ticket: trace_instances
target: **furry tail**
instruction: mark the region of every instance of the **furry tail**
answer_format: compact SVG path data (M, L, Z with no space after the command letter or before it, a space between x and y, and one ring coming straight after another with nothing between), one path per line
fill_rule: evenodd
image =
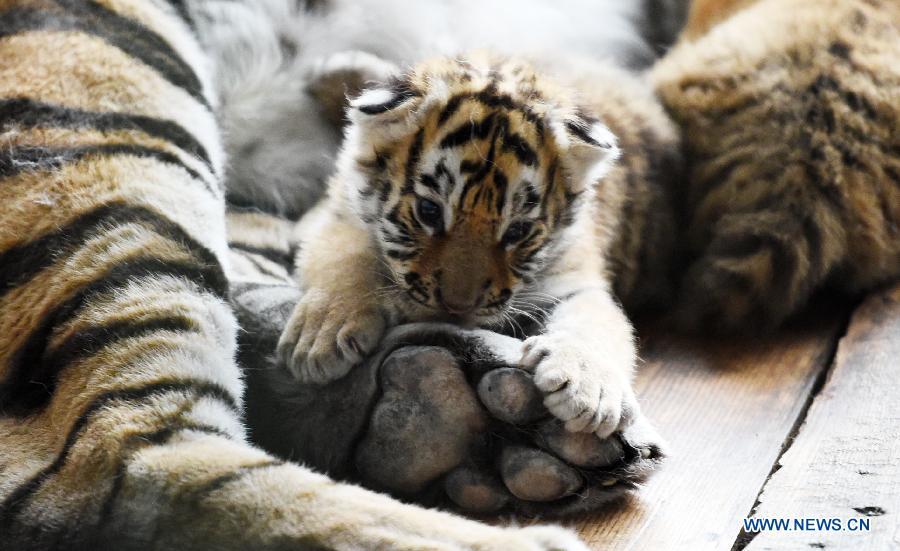
M679 304L678 322L687 328L729 332L733 331L750 332L766 331L777 326L806 303L813 291L823 283L844 253L844 240L833 233L836 223L830 210L814 203L809 205L786 204L723 216L714 227L705 250L689 267L682 282Z

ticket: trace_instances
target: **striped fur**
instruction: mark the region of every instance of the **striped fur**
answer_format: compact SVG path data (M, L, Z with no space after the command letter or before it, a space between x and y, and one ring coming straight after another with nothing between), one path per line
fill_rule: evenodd
M584 549L571 533L555 528L501 529L406 505L352 486L340 485L300 467L280 462L247 444L241 420L242 385L234 361L236 323L227 302L227 255L222 182L223 156L211 107L205 57L193 41L181 2L154 0L1 0L0 9L0 336L0 549L373 549L377 548Z
M682 282L681 323L694 328L749 331L774 328L802 306L816 290L829 286L857 292L900 277L900 103L900 4L891 0L697 0L681 43L655 68L653 78L664 102L682 127L690 166L686 198L687 244L694 260Z
M674 258L677 242L674 202L674 193L683 171L678 130L666 113L645 80L617 69L607 68L590 70L586 68L577 70L576 87L596 91L584 99L587 106L603 120L617 137L621 154L619 160L594 190L596 246L605 253L607 270L606 277L612 282L615 295L629 314L670 306L673 296L672 274L676 268Z
M653 207L643 188L632 180L655 172L641 159L643 142L675 143L674 130L646 87L623 71L594 62L560 76L564 86L544 76L526 62L476 52L466 56L425 61L400 78L368 90L350 102L350 122L327 199L305 218L298 261L304 294L279 343L280 360L303 382L322 383L341 377L376 347L387 327L406 321L440 320L534 335L523 345L521 366L535 371L535 382L547 394L546 405L574 431L595 432L604 438L629 424L636 406L630 382L635 356L630 324L612 295L608 255L635 255L645 234L654 233L632 224L634 240L622 239L621 212L630 205L642 213ZM614 134L594 115L619 111L614 122L621 127L643 122L627 134L628 167L605 179L619 151ZM616 104L629 93L637 94L631 107ZM632 275L653 267L628 264Z
M516 0L516 9L510 9L507 0L489 0L475 4L470 0L444 0L425 2L402 0L333 0L310 2L291 0L208 0L188 2L197 15L198 29L206 48L222 62L216 64L216 85L222 96L222 119L230 160L228 180L229 200L297 217L319 199L333 168L340 141L346 94L357 94L366 81L381 81L395 71L425 59L483 47L513 55L528 51L551 63L578 57L603 58L624 67L645 67L654 61L652 50L641 38L637 24L645 11L642 0Z

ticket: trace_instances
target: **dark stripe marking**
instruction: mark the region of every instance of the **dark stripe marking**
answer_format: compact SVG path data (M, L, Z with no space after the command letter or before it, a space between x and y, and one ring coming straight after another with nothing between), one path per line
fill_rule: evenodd
M358 110L368 115L373 115L383 113L394 109L413 96L406 96L398 95L390 100L381 104L373 105L366 105L358 107Z
M217 196L216 186L187 165L175 155L166 151L151 147L129 144L112 143L65 148L56 148L29 146L13 147L0 151L0 179L13 177L23 172L57 170L67 164L75 163L84 159L96 156L102 157L129 156L153 159L159 162L181 168L193 179L202 183L213 196Z
M504 172L499 167L494 170L493 176L495 187L493 191L494 193L494 208L498 216L502 213L506 200L508 184L508 179Z
M415 179L415 172L422 152L424 137L424 128L420 128L414 137L407 154L405 168L404 193L412 193Z
M38 8L13 8L0 14L0 39L15 34L38 31L75 31L98 37L126 54L152 68L170 83L182 89L209 110L210 106L203 92L203 87L196 73L180 56L165 39L140 23L116 13L90 0L53 0Z
M167 141L186 152L202 160L212 172L212 163L207 151L194 136L180 125L172 121L140 115L114 112L94 112L45 103L26 98L0 99L0 132L15 128L38 128L94 129L98 131L127 130L138 130L152 137Z
M439 148L449 148L458 146L471 141L484 139L490 134L494 126L495 114L489 114L481 120L477 122L466 122L454 130L448 133L439 143Z
M469 96L465 95L456 95L450 99L440 113L438 118L437 125L442 125L449 120L452 115L456 113L465 99L468 99Z
M523 118L536 126L539 136L542 140L543 132L543 119L526 106L517 102L510 95L497 93L496 88L492 85L472 96L473 98L488 107L496 108L500 107L510 111L515 111L521 114Z
M281 250L271 247L264 247L254 246L238 242L229 242L229 248L247 253L261 256L275 263L288 269L293 269L294 258L290 251Z
M481 164L477 162L465 159L460 162L459 169L460 173L464 174L476 172L481 168Z
M276 278L283 278L285 274L273 271L271 265L265 265L267 264L271 264L271 261L261 256L251 253L235 250L233 254L240 254L242 258L251 263L258 273L264 275Z
M518 160L523 164L527 166L535 166L538 162L538 158L535 151L523 137L515 133L510 133L503 136L502 150L510 151L514 153Z
M805 160L801 160L802 165L807 182L819 191L825 202L836 215L843 217L846 213L847 207L847 203L841 188L836 185L828 178L823 176L820 169L813 163Z
M597 141L588 133L588 129L582 123L571 121L567 121L565 125L569 132L582 141L588 144L606 149L610 148L610 144L602 144Z
M69 221L54 231L0 252L0 297L12 288L29 280L58 260L61 253L74 250L105 227L136 223L151 227L157 234L177 243L207 266L218 266L218 261L214 253L192 238L183 228L160 213L145 207L132 205L121 202L112 202L95 208ZM224 296L227 285L223 274L211 279L217 295Z
M777 239L771 236L762 236L755 234L745 234L726 238L725 236L719 237L711 248L710 253L718 258L738 259L755 255L760 253L765 250L769 246L777 246Z
M695 205L702 202L715 191L731 182L733 173L739 168L753 162L753 153L743 154L725 163L714 170L712 174L703 179L694 178L690 189L691 200Z
M442 158L436 166L435 169L435 176L439 181L442 177L446 183L445 189L443 191L443 195L446 196L456 187L456 177L450 172L445 163L446 159Z
M270 468L283 466L286 463L276 460L268 460L257 464L242 466L236 468L230 472L214 477L198 486L188 490L188 493L192 496L202 497L217 491L229 484L235 482L248 475Z
M769 283L770 296L764 297L768 300L787 300L792 296L793 286L797 279L797 251L789 244L772 235L763 235L753 234L739 237L729 243L720 243L712 249L712 253L719 258L750 258L766 251L770 252L770 271L771 277Z
M171 438L181 431L191 431L230 438L228 434L216 427L210 425L190 422L180 422L167 425L157 430L130 435L123 444L123 448L132 453L146 447L166 445ZM121 491L125 478L128 464L125 457L121 457L122 461L116 467L112 485L100 509L97 526L102 528L106 526L113 512L113 509Z
M49 465L13 490L0 505L0 523L8 527L13 524L15 518L28 503L35 492L51 477L59 472L64 466L72 449L96 413L116 402L138 402L169 393L176 392L190 393L198 398L213 398L226 404L237 416L241 415L237 400L223 386L207 381L184 379L161 381L137 387L120 389L101 394L94 399L75 420L56 459Z
M535 125L539 140L543 142L545 130L543 118L531 110L528 106L518 102L507 94L498 93L496 83L492 83L482 90L474 93L465 93L453 96L442 110L438 118L438 125L443 124L455 114L466 100L474 100L488 108L500 108L520 113L524 119Z
M415 245L414 240L410 237L401 233L401 235L395 235L390 233L383 227L381 233L382 238L385 242L403 247L411 247Z
M232 190L226 190L225 200L228 211L249 212L262 213L271 215L277 218L289 220L294 220L293 213L287 212L280 212L278 208L263 204L257 205L249 198L238 195Z
M40 364L36 365L30 376L35 381L44 381L59 378L51 375L61 373L66 366L93 355L110 346L127 339L146 336L160 331L181 332L197 331L197 327L193 320L184 316L164 314L160 317L143 320L118 320L100 325L92 325L76 331L56 347L46 353Z
M803 234L806 245L807 253L807 258L809 266L807 276L801 280L809 283L809 287L813 285L824 275L822 237L822 232L815 219L811 216L807 216L802 219Z
M7 415L24 416L44 407L53 396L60 373L34 367L42 366L50 338L54 330L73 320L95 297L123 286L135 279L148 276L175 276L195 283L224 300L227 290L227 284L218 262L213 266L205 266L198 262L169 261L151 257L141 257L114 266L96 280L84 286L44 315L39 325L33 328L31 333L21 346L11 354L6 378L0 385L0 407Z
M849 59L851 50L849 46L845 42L841 41L833 41L828 48L828 52L833 55L840 58L845 59Z
M493 127L493 134L490 143L489 149L478 171L471 175L466 181L459 199L459 205L464 206L470 193L486 178L492 170L497 170L495 163L496 152L498 137L503 134L508 127L508 120L504 117L500 117L496 125L490 124L488 128ZM485 118L484 121L489 119L493 120L494 116L493 114Z
M409 260L415 257L418 251L409 251L405 252L392 249L387 249L385 252L386 255L392 258L400 261L404 261Z
M180 18L193 30L195 30L195 23L186 5L185 0L160 0L169 5L175 11L176 15Z
M440 184L434 176L427 174L422 174L419 178L419 182L424 186L432 190L436 193L441 194L441 189Z
M408 100L421 95L410 88L408 84L399 80L395 80L388 89L395 95L391 99L380 104L366 105L359 106L357 109L361 112L368 115L375 115L387 112L397 108Z

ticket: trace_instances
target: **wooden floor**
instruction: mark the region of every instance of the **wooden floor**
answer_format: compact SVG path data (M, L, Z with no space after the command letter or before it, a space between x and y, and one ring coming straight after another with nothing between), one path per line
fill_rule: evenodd
M900 290L899 286L872 295L857 306L827 306L818 309L774 338L752 342L695 343L650 333L642 347L645 362L636 381L643 408L670 444L671 457L652 481L632 500L600 514L576 520L584 538L596 549L662 550L865 549L900 549ZM838 518L846 529L849 519L868 518L870 531L772 531L753 534L741 533L744 518Z

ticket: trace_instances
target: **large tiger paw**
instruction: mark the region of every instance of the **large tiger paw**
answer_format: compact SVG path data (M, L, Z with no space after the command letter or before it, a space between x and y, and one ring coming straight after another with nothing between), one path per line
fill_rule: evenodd
M298 292L287 287L277 293L269 286L236 289L235 296L245 337L240 351L248 386L247 420L255 441L274 453L331 474L428 505L450 506L471 514L514 513L539 516L560 516L593 510L630 493L657 470L665 455L662 441L636 404L631 411L632 422L603 439L594 432L572 432L544 406L545 395L535 384L532 373L518 367L524 346L521 341L486 331L468 331L438 323L399 326L386 335L374 354L343 378L326 385L296 385L285 370L269 368L265 362ZM548 543L546 548L578 548Z
M277 346L277 355L281 363L302 383L321 385L342 377L355 365L359 363L373 351L381 339L385 330L385 321L377 306L365 303L346 305L332 300L329 294L316 290L310 290L304 294L287 323Z
M510 511L532 515L562 515L596 508L631 491L655 471L664 456L662 442L633 399L626 401L624 390L615 396L615 404L627 403L629 422L621 422L621 404L615 412L619 421L605 438L594 432L574 432L544 405L545 396L529 372L517 367L510 352L521 351L520 341L478 331L458 333L466 336L446 342L434 335L387 337L384 347L392 343L441 342L442 346L401 346L380 363L380 396L371 411L363 437L355 443L355 470L365 483L395 494L440 504L443 497L465 512L482 514Z
M545 395L544 404L551 413L565 424L566 429L573 432L594 432L601 438L607 438L615 432L625 429L632 421L637 405L630 383L629 376L633 368L634 357L630 354L606 356L591 349L592 345L565 333L550 333L532 337L523 342L523 353L519 364L523 369L533 372L533 382Z

